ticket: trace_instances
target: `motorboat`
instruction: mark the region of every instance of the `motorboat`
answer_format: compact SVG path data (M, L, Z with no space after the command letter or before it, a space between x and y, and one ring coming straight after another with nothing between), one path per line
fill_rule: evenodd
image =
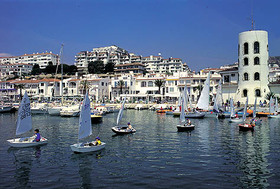
M65 117L78 117L80 113L80 107L79 105L75 105L73 106L61 108L63 109L60 111L60 116Z
M279 111L278 103L278 99L277 98L273 99L271 96L269 103L269 115L266 116L269 118L280 118L280 114L278 113Z
M34 114L44 114L48 113L47 108L47 104L43 103L34 103L33 105L32 103L31 109L31 113Z

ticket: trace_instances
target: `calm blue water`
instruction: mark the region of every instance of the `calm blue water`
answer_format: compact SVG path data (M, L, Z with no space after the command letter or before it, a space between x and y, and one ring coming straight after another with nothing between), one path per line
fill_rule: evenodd
M107 143L106 149L98 153L86 154L73 154L69 145L77 142L78 118L64 118L45 115L34 115L32 119L34 127L40 129L42 135L49 139L49 144L36 148L13 149L8 147L6 139L14 138L16 114L0 114L0 188L108 188L172 188L176 187L191 188L279 188L280 180L280 120L264 118L263 125L256 127L255 132L240 132L235 124L230 124L225 120L219 120L212 118L200 120L193 120L196 126L195 130L190 133L177 133L176 126L178 119L168 115L158 115L154 112L148 111L125 110L123 118L124 123L130 121L137 130L136 134L121 136L114 136L110 128L114 125L117 114L107 114L103 119L103 124L93 124L93 136L99 135L103 141Z

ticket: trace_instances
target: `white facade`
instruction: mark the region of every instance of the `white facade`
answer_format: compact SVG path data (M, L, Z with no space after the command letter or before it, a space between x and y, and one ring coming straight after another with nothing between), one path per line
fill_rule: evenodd
M32 69L33 66L28 64L0 64L0 79L12 77L17 76L22 76L27 75L31 73Z
M55 65L59 63L59 56L56 54L51 53L53 52L49 52L44 53L40 53L26 54L20 56L6 57L0 57L0 64L29 64L35 66L33 65L38 64L42 70L43 69L46 68L49 62L52 62L54 66Z
M239 101L243 103L246 101L246 97L248 96L249 104L253 104L256 97L261 101L265 100L265 96L269 91L268 83L269 83L268 77L269 73L268 62L269 55L268 54L268 33L265 31L254 30L250 31L243 32L239 34L239 73L238 88L236 93L236 97L235 101Z

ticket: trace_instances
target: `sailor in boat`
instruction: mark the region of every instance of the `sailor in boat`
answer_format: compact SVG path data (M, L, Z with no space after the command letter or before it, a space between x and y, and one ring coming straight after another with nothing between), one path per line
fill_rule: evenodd
M39 129L35 129L34 131L35 135L34 133L35 139L34 138L33 142L39 142L41 138L41 136L39 132Z
M184 126L190 126L191 124L190 118L189 120L187 117L186 124L185 122Z
M237 113L236 113L234 118L238 119L239 118Z
M84 144L86 146L96 146L101 145L101 141L99 137L96 137L96 138L95 142L92 142Z
M127 125L127 130L130 131L134 128L132 126L129 121Z
M255 126L255 119L253 118L250 122L250 124Z

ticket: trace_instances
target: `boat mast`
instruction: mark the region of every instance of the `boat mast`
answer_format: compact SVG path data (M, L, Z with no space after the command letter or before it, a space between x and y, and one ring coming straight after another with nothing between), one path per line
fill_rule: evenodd
M61 44L60 57L61 72L61 78L60 87L61 101L62 106L63 104L63 58L62 60L63 54L63 50L64 44Z

